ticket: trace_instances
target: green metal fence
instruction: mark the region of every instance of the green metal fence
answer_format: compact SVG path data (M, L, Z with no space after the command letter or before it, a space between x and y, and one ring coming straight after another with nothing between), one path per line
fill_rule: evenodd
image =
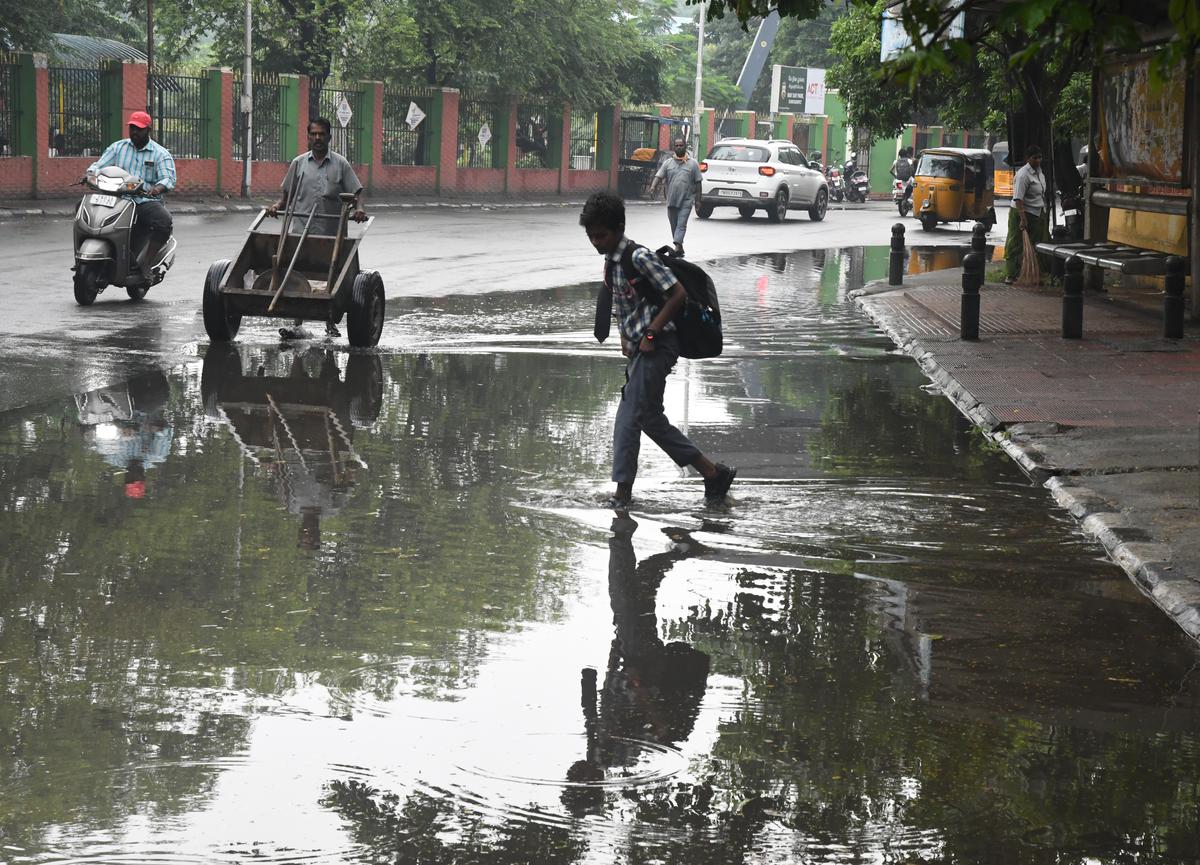
M52 156L100 156L108 143L104 140L105 114L103 107L101 71L98 67L70 67L50 66L48 70L48 90L50 151Z
M382 163L396 165L428 165L433 163L431 143L433 139L431 127L435 96L431 89L394 89L385 87L383 92L382 127ZM409 124L410 112L413 120L418 121L414 127ZM412 105L416 107L417 112L411 112Z
M352 162L360 162L364 124L363 109L363 91L358 87L331 78L326 80L318 92L317 102L320 115L329 119L331 126L331 149ZM347 111L349 115L344 124L341 118L346 117Z
M19 65L16 57L0 51L0 158L20 155L19 132L22 117L19 89Z
M256 72L252 78L252 141L251 158L255 161L283 161L283 137L286 127L283 102L285 90L278 76ZM242 98L244 82L244 73L236 72L233 79L232 120L232 137L233 157L240 160L245 158L245 115L242 110Z
M205 152L205 137L209 120L206 103L209 80L196 71L173 70L157 66L148 77L149 110L153 119L154 138L176 158L202 158L211 155Z
M507 134L507 130L503 128L504 102L493 98L472 98L463 94L459 102L457 141L457 166L467 168L502 168L502 146L496 139Z
M519 168L549 168L554 166L554 160L551 153L551 126L555 119L551 113L549 105L543 102L522 102L518 107L515 140L517 150L515 164Z
M573 109L570 116L569 169L576 170L590 170L595 168L598 142L598 115L596 111Z

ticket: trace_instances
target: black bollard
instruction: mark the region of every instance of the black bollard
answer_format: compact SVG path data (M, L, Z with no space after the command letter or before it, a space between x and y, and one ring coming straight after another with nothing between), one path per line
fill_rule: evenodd
M972 228L971 251L982 254L986 253L987 235L987 227L981 222L976 222Z
M905 248L905 226L901 223L897 223L892 226L891 241L891 246L888 281L890 285L901 285L903 281L903 274L906 255Z
M963 259L962 291L960 313L960 339L973 341L979 339L980 291L984 277L984 256L976 252L969 252Z
M1165 290L1163 311L1164 319L1163 336L1168 339L1181 339L1184 335L1184 308L1185 260L1178 256L1168 256L1166 263Z
M1065 274L1063 280L1062 335L1063 339L1081 339L1083 335L1083 262L1075 255L1065 261Z

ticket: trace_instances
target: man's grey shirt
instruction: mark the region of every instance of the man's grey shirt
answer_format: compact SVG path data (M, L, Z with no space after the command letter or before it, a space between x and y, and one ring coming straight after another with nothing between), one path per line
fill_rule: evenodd
M663 161L655 176L659 178L665 178L667 202L668 207L691 207L695 184L700 182L702 176L697 162L688 155L681 161L672 155Z
M294 176L300 176L292 206L295 214L291 231L299 233L302 229L315 202L317 207L311 230L314 233L333 235L336 231L341 206L339 193L357 193L363 188L351 165L344 157L332 151L319 163L310 150L292 160L281 188L290 192ZM321 219L321 215L332 216L332 219Z
M1025 211L1029 214L1035 216L1040 215L1046 205L1045 199L1046 183L1045 178L1040 169L1035 171L1032 166L1026 163L1015 174L1013 184L1013 194L1012 199L1013 203L1023 202Z

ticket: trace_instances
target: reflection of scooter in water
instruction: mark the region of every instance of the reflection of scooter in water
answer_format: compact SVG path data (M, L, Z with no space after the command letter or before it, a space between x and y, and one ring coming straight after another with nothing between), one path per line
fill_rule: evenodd
M707 683L710 656L683 642L664 643L657 632L656 595L663 578L675 563L701 554L705 550L683 529L664 529L675 542L674 548L637 562L631 538L638 524L626 515L614 518L610 540L609 587L615 632L602 689L597 693L597 672L589 667L582 672L582 700L587 736L587 756L569 767L566 779L572 784L563 793L563 802L572 809L585 809L601 802L602 788L594 786L604 779L606 767L631 766L647 739L662 745L685 740L692 730Z
M168 459L174 432L163 416L170 393L170 385L164 373L157 371L132 379L124 384L99 389L75 395L75 403L83 435L89 446L109 463L125 473L124 492L127 497L139 499L146 495L146 470Z
M244 375L236 346L213 344L204 358L201 388L207 411L225 422L246 456L258 465L269 468L281 501L290 513L300 516L298 546L313 550L320 546L320 518L340 512L353 488L357 469L367 467L352 445L354 428L369 426L378 416L382 403L383 374L381 360L375 355L350 355L344 380L338 368L336 352L316 351L317 374L309 375L303 354L294 355L288 375Z

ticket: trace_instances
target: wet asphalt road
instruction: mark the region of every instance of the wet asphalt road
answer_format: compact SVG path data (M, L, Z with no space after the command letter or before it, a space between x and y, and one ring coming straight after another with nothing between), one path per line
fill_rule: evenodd
M180 254L167 280L135 306L118 287L108 289L92 308L78 308L71 295L71 228L69 220L31 219L0 224L0 291L5 299L5 313L0 318L0 412L111 383L148 369L170 367L207 343L199 313L201 288L207 267L217 259L237 257L251 219L240 214L228 216L179 216L175 221ZM382 273L388 297L425 297L565 286L599 278L600 265L577 223L577 206L552 206L515 209L380 211L363 246L364 265ZM887 243L897 214L886 202L836 206L822 223L813 224L804 213L792 213L782 225L771 225L761 216L743 222L732 209L720 210L708 222L692 218L686 245L690 257L701 260L745 254ZM649 204L630 206L628 233L640 242L655 246L668 240L664 208ZM908 219L910 238L952 243L967 242L969 226L943 227L929 236ZM274 341L274 321L245 321L240 341Z

